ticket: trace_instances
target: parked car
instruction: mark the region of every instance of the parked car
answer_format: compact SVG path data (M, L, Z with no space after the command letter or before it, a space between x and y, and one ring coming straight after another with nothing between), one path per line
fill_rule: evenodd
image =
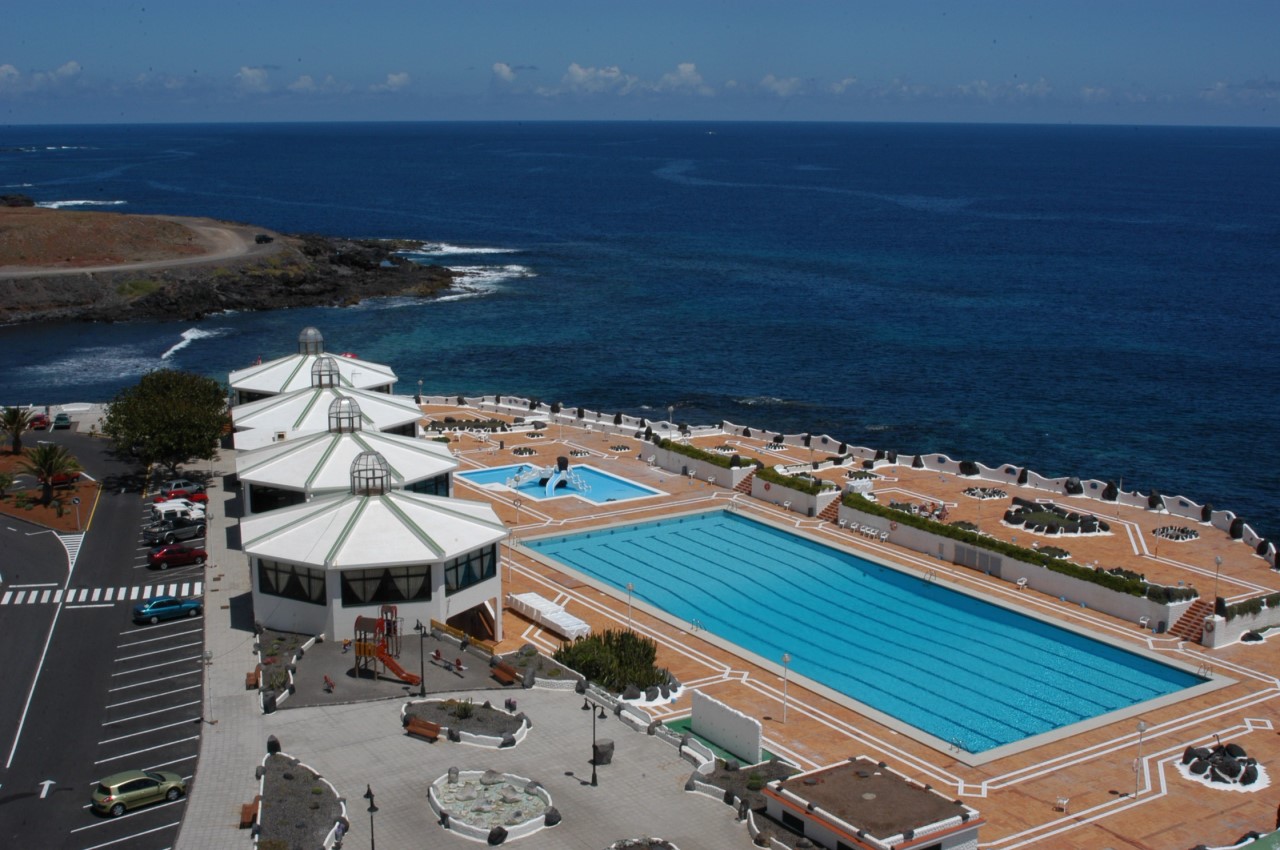
M159 488L162 492L177 490L187 490L193 492L202 492L206 489L204 485L198 482L189 479L181 478L162 482Z
M165 544L152 549L148 554L148 562L150 566L163 570L172 566L203 565L208 557L207 551L203 548L178 544Z
M202 610L201 600L196 598L184 599L166 595L154 597L146 601L134 606L133 615L134 622L155 624L163 620L185 617L191 617L198 616Z
M195 538L203 537L205 532L205 523L203 517L197 518L179 516L143 528L143 538L149 545L171 544L181 540L189 540Z
M103 778L94 788L91 797L91 804L95 811L117 817L124 814L126 810L164 800L175 801L185 795L187 787L184 779L178 774L166 771L142 770L129 770Z
M29 423L29 429L34 430L46 430L50 424L50 418L46 415L42 413L37 413L32 416Z
M152 500L157 503L179 499L184 499L201 504L207 503L208 499L207 495L202 491L195 491L183 489L175 489L163 491Z
M74 486L81 479L81 473L77 470L76 472L55 474L51 479L51 483L53 487L57 488Z
M181 515L203 518L206 513L205 504L198 504L186 498L178 498L169 500L158 500L152 503L152 513L156 521L162 520Z
M71 420L69 414L65 413L58 413L54 418L52 426L53 429L69 429L71 426Z

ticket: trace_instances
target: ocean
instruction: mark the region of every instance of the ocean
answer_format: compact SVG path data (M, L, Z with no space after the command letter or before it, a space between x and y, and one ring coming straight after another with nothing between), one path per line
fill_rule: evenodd
M1273 411L1280 375L1275 286L1280 277L1280 134L1275 129L784 123L335 124L5 127L0 133L0 193L24 192L43 204L110 211L211 216L283 231L421 240L421 259L467 271L465 288L432 302L386 299L356 306L220 315L198 322L0 327L0 404L103 401L150 369L169 366L215 375L293 351L302 327L318 326L329 349L392 365L404 393L511 394L663 418L670 404L684 423L733 422L788 433L827 434L853 444L1121 482L1124 488L1175 494L1237 512L1265 536L1280 531L1280 469L1266 457L1280 433Z

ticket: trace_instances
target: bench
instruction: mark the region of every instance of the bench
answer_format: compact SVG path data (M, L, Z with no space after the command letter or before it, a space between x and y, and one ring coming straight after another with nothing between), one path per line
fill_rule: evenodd
M259 688L261 667L256 667L245 675L245 690L255 690Z
M510 685L522 677L518 670L505 661L498 663L491 668L491 674L500 682L505 685Z
M427 739L434 742L438 739L441 731L441 725L415 717L408 717L405 722L404 727L407 734L416 735Z
M260 804L261 795L257 795L252 803L242 804L240 811L239 829L245 829L252 828L256 821Z

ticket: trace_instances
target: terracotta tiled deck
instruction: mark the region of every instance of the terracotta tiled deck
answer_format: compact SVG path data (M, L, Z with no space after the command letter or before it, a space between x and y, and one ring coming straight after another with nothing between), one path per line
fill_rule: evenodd
M596 630L632 626L659 642L660 659L679 679L763 721L767 747L807 769L863 754L963 799L984 815L983 848L1179 848L1232 843L1245 831L1274 829L1277 815L1275 790L1245 792L1210 789L1182 778L1175 767L1187 745L1212 745L1215 735L1244 747L1272 774L1280 773L1280 658L1271 642L1209 650L1044 595L846 532L834 525L794 514L717 486L649 467L636 452L645 444L632 438L552 424L538 438L502 433L489 440L463 435L452 443L465 469L528 462L548 465L577 449L591 454L572 458L664 491L667 495L619 505L592 505L580 499L522 500L518 518L511 493L486 491L457 478L456 497L489 500L519 538L724 506L733 500L738 510L768 516L822 538L911 568L937 570L939 579L1150 650L1234 679L1236 684L1141 714L1147 725L1137 774L1138 733L1132 717L973 768L807 689L794 676L789 681L787 720L783 724L781 666L754 664L709 640L657 618L643 604L612 595L537 562L516 545L512 564L503 545L505 587L512 592L534 591L559 600ZM1212 596L1215 555L1224 559L1218 580L1222 596L1240 598L1280 590L1280 576L1247 546L1204 524L1195 524L1201 538L1183 543L1156 540L1151 531L1161 525L1194 523L1092 499L1055 499L1108 520L1112 535L1054 539L1078 563L1126 567L1162 584L1186 583ZM962 493L974 480L897 466L877 468L879 501L945 502L950 520L963 519L1002 539L1029 536L1000 522L1013 497L1045 498L1045 492L979 481L1008 491L1008 499L978 501ZM559 640L509 611L504 614L504 652L528 641L552 650ZM772 463L809 461L808 449L766 450L762 440L733 439L736 450ZM491 418L488 412L439 407L427 409L432 418ZM658 710L660 720L688 714L688 699ZM534 456L514 456L516 445L534 448ZM821 473L842 482L844 469Z

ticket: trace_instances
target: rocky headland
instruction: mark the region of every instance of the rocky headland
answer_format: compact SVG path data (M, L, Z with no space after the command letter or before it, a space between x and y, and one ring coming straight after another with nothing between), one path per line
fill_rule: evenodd
M417 247L418 242L283 234L246 224L194 218L37 208L8 195L0 206L0 323L75 321L195 320L224 310L266 310L305 306L350 306L367 298L392 296L433 297L452 287L455 275L446 268L412 263L395 252Z

